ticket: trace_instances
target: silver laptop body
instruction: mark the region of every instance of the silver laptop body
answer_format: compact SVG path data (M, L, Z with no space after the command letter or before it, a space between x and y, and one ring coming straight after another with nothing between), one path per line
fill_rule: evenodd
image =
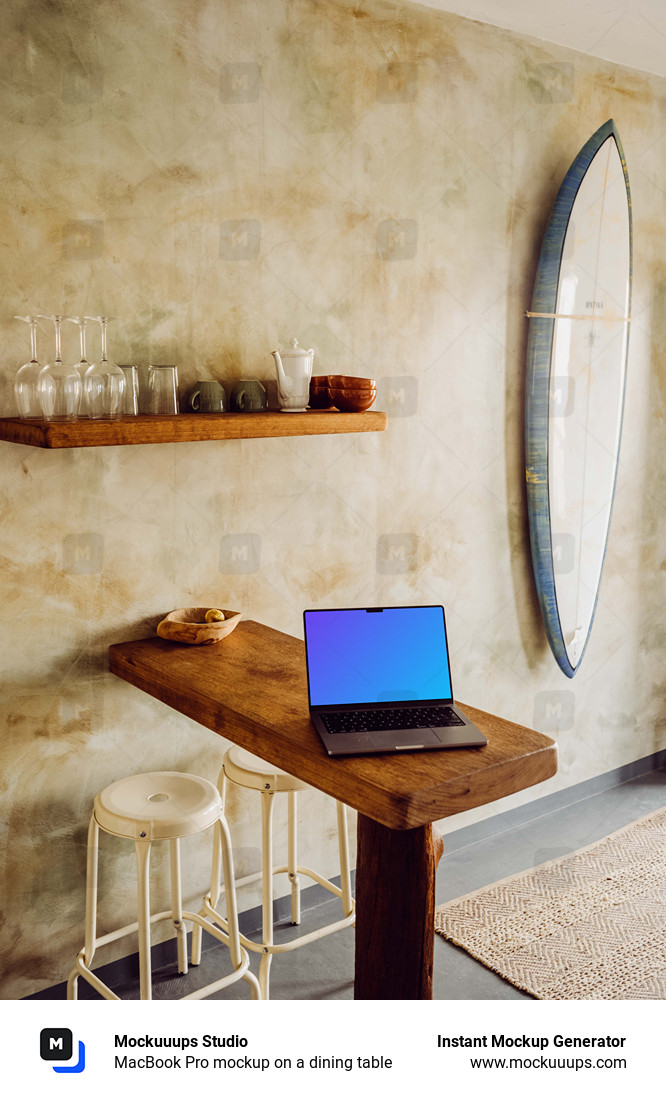
M329 755L342 755L486 746L487 739L454 703L443 606L348 608L304 611L304 624L310 715Z

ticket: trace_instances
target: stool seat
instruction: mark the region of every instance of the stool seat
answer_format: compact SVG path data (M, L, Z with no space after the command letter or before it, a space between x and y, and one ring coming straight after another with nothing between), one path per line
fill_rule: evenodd
M257 756L238 746L234 745L225 752L224 763L224 770L228 779L244 787L261 791L290 792L310 789L308 784Z
M217 821L222 811L222 802L217 788L206 779L192 775L174 772L152 772L123 778L109 785L97 795L94 804L94 814L99 826L109 833L126 838L156 840L179 838L202 832Z

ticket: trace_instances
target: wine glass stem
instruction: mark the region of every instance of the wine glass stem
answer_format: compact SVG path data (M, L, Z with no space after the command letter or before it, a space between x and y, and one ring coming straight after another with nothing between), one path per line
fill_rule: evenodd
M54 320L55 334L55 358L59 363L61 360L61 323L60 319Z
M81 361L84 362L86 361L86 325L84 321L80 326L80 337L81 357Z
M106 322L101 322L101 357L102 361L107 361L107 354L106 331Z
M37 321L30 321L31 358L31 362L37 362Z

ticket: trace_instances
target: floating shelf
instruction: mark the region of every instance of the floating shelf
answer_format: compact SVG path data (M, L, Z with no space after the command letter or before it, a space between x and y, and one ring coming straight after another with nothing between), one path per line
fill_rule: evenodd
M273 411L249 413L142 415L114 420L82 420L58 422L12 418L0 418L0 440L49 449L188 442L229 439L258 438L354 433L383 431L386 427L386 413L374 411L352 413L308 410L302 413L284 413Z

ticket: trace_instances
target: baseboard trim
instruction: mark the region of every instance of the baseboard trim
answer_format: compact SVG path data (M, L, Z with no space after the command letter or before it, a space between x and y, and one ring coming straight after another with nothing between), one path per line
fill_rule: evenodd
M585 800L610 789L618 787L643 775L666 769L666 749L611 770L604 774L541 797L516 808L497 814L484 820L448 833L444 836L445 852L453 852L500 834L506 831Z

